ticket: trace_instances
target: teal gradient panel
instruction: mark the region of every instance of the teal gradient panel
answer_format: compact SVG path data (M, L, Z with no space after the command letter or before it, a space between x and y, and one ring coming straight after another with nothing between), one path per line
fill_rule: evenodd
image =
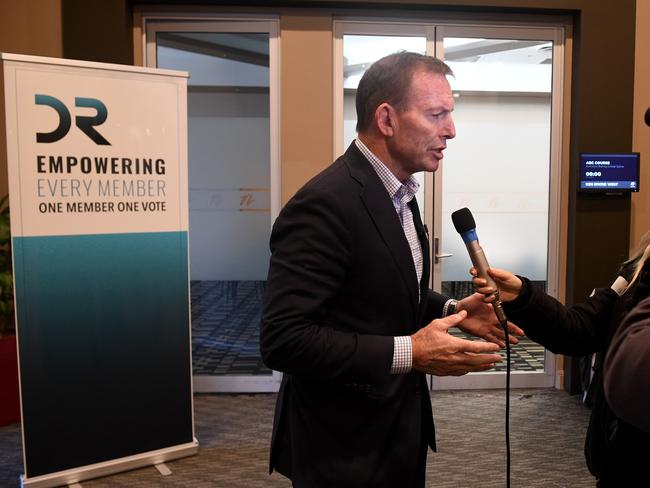
M187 232L145 233L13 238L17 306L26 477L33 477L186 443L194 441L192 421Z

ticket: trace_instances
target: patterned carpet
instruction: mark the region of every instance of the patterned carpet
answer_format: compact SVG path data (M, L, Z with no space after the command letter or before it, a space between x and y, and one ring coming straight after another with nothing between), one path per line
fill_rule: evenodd
M268 375L272 373L262 362L259 351L259 328L262 302L266 285L265 281L191 281L193 375ZM544 348L529 340L525 339L511 349L512 371L539 371L544 369ZM470 282L444 282L442 291L450 296L463 297L472 292ZM495 370L505 372L505 364L500 364ZM462 332L451 330L454 335L465 337ZM545 287L545 283L539 282L541 286Z
M273 394L251 395L195 395L196 433L200 443L199 455L167 463L173 475L163 477L152 466L82 483L84 488L212 487L217 488L290 488L290 483L278 473L268 476L268 449L275 399ZM595 483L585 466L582 450L589 411L576 398L554 389L537 390L514 390L511 399L511 410L512 488L581 488L594 487ZM505 488L504 391L434 391L432 401L438 436L438 453L428 453L427 484L428 488ZM23 471L19 427L15 426L0 427L0 488L19 487L18 475Z
M193 375L269 375L273 372L262 363L259 351L259 328L262 302L266 284L264 281L191 281L192 334Z

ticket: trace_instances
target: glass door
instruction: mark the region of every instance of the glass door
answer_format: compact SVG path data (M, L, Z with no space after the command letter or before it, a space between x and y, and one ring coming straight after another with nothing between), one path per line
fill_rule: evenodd
M277 116L278 90L278 28L277 21L200 20L179 22L149 19L147 23L147 65L156 67L181 70L190 72L188 88L189 216L193 372L195 391L276 391L279 385L280 374L272 372L263 364L259 350L259 325L269 259L268 243L272 222L279 210L279 189Z
M455 119L458 136L448 144L444 160L435 174L417 174L421 184L418 202L425 221L432 230L432 288L453 297L462 298L472 292L468 271L471 265L467 252L451 221L450 213L459 208L469 207L477 220L479 236L492 265L508 269L527 276L552 294L556 294L559 245L559 177L563 30L559 27L529 27L451 26L421 23L368 21L358 22L340 20L335 22L334 54L335 58L335 155L341 154L355 137L356 116L354 98L359 79L370 64L385 55L402 49L435 55L447 62L456 75L449 78L456 100ZM555 380L555 357L541 346L525 339L513 351L512 386L517 387L553 386ZM472 374L461 377L431 377L432 388L502 388L505 367L500 366L496 371Z
M461 298L473 292L468 273L471 263L462 240L453 227L450 213L466 206L472 211L477 224L477 233L490 264L526 276L549 293L555 294L557 279L556 247L559 240L559 136L560 114L562 53L560 32L554 29L528 28L452 27L442 26L437 29L436 54L448 63L455 75L450 81L454 94L457 137L450 143L440 169L435 175L434 220L434 250L439 257L434 257L433 288L454 297ZM512 387L540 387L553 385L555 380L555 356L525 337L518 345L512 347ZM472 374L459 378L432 378L433 388L482 388L503 387L504 363L494 371Z

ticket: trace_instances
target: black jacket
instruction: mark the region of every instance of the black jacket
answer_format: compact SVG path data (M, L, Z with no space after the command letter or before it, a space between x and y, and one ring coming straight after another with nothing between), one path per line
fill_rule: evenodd
M643 300L628 314L616 333L608 350L604 368L604 376L605 394L609 404L619 417L647 432L650 432L650 297Z
M503 305L510 320L520 326L529 338L543 345L552 352L575 356L607 351L613 337L627 311L644 296L648 296L648 285L650 281L650 260L644 267L637 286L620 297L610 288L598 289L584 303L566 307L536 287L527 278L522 278L524 285L518 298ZM626 487L647 486L647 464L650 459L650 435L620 420L612 411L605 399L603 388L603 361L606 354L598 354L594 369L593 407L585 443L585 456L590 471L599 481L598 487Z

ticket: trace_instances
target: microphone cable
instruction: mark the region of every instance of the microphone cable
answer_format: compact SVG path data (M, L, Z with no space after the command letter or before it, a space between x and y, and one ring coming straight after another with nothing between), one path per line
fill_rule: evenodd
M476 232L476 223L470 210L466 207L455 211L451 215L452 221L456 230L461 236L467 248L470 258L480 277L485 279L488 285L494 289L494 300L492 304L497 319L504 332L506 347L506 395L505 420L506 464L506 487L510 488L510 476L511 466L509 420L510 402L511 351L506 316L499 298L499 291L497 285L487 272L489 266L483 250L479 244Z
M511 348L507 325L507 319L499 323L504 331L506 347L506 393L505 416L505 434L506 456L506 487L510 488L511 457L510 446L509 411L510 413L510 388L511 366Z
M509 340L509 336L507 324L508 320L506 316L500 301L498 287L494 293L495 299L492 303L495 310L495 314L504 333L506 348L506 384L505 393L506 397L505 402L505 435L506 457L506 488L510 488L511 459L509 418L510 408L510 390L511 368L511 345Z
M505 424L506 465L506 488L510 488L511 457L510 446L509 414L510 410L510 390L511 368L511 348L507 324L508 320L500 300L499 291L495 284L496 291L494 293L495 299L492 304L494 308L497 319L504 333L506 348L506 383Z

